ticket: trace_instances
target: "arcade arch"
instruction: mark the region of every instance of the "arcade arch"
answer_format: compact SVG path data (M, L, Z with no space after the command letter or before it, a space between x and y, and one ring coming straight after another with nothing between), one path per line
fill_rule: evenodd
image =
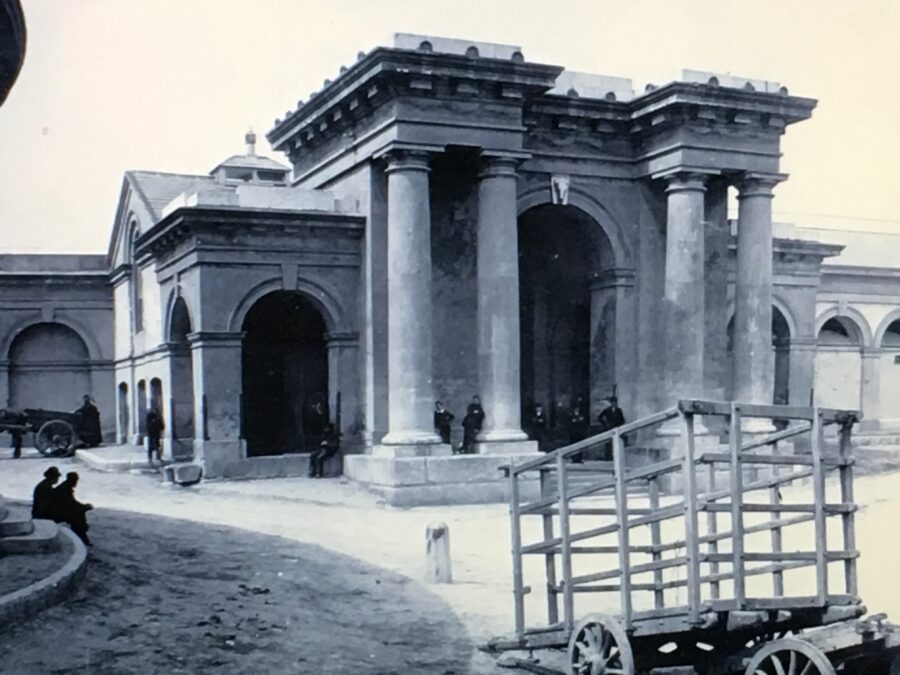
M249 456L274 455L311 449L319 440L320 430L313 408L317 402L322 404L326 418L329 384L325 318L311 299L302 292L278 290L262 296L249 308L243 320L242 369L242 428Z
M817 335L817 348L815 360L815 400L818 405L838 408L861 409L861 374L862 360L861 351L867 341L863 327L850 316L843 314L835 314L822 320Z
M616 296L614 288L595 283L603 272L615 268L616 255L611 242L597 222L584 211L574 206L543 204L526 209L518 218L520 300L521 372L521 398L525 421L536 403L542 403L548 412L551 430L562 439L567 432L567 416L574 406L580 405L586 413L595 413L604 397L612 393L615 377Z
M9 407L16 409L29 408L42 408L68 411L78 407L82 395L91 394L90 357L88 346L82 337L71 328L58 322L40 322L29 325L19 332L11 342L8 353L9 365Z
M193 367L192 351L188 342L188 336L192 331L192 322L186 301L179 295L173 301L170 315L168 336L170 355L170 380L169 385L171 400L168 418L169 433L173 441L173 452L188 456L191 452L195 429L194 416L195 403L194 398Z

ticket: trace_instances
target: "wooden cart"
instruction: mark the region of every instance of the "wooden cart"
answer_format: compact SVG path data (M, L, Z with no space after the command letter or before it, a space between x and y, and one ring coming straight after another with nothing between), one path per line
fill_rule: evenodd
M35 448L45 456L72 456L77 446L83 442L77 432L79 426L77 413L39 409L26 409L21 411L7 410L0 410L0 432L18 433L23 436L33 432L33 443Z
M884 616L861 619L867 613L858 596L851 444L851 430L859 415L853 411L686 400L671 409L505 469L509 478L515 621L515 637L494 639L481 649L503 656L500 664L538 672L583 675L654 673L713 675L800 675L889 672L890 660L900 643ZM668 446L658 460L637 467L628 459L647 444ZM572 462L593 448L612 442L613 462ZM526 612L546 614L546 624L527 628ZM534 595L545 596L545 610L531 606ZM533 490L538 479L541 496L522 497ZM541 577L540 584L526 585L526 578ZM789 426L774 432L773 421ZM601 610L618 606L614 616Z

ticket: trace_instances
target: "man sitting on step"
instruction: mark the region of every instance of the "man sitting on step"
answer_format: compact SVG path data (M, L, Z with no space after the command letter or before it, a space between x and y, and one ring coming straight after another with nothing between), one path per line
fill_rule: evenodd
M52 505L52 493L55 485L58 481L61 474L56 466L51 466L44 473L44 479L38 483L33 492L32 519L44 519L53 520Z
M86 512L94 508L91 504L79 502L75 497L74 492L78 482L79 476L77 472L68 472L65 481L52 490L52 507L53 519L57 522L63 522L68 524L70 528L86 545L91 546L91 542L87 535L88 525L86 521Z

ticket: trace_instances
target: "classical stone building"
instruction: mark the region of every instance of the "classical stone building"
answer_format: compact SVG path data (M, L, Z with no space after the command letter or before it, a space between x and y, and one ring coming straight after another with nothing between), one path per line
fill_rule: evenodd
M245 154L231 157L204 176L128 171L123 184L105 270L94 273L95 258L85 258L83 285L66 288L105 316L106 326L75 325L66 302L36 298L27 308L33 324L69 327L88 345L83 360L119 442L141 442L146 409L161 410L174 454L204 461L208 476L269 475L300 471L310 442L309 410L319 400L339 423L347 452L345 472L398 501L489 500L503 494L495 469L512 455L535 451L522 430L523 412L539 401L548 408L557 440L566 438L565 418L580 400L594 417L613 389L630 418L649 414L687 396L807 403L813 391L821 403L860 406L876 420L900 418L886 403L892 378L873 374L893 367L895 342L900 350L900 278L894 270L840 264L843 235L772 227L772 199L780 181L780 140L789 126L811 116L816 101L795 96L776 83L687 71L680 81L635 92L630 80L577 73L527 61L518 47L397 34L393 47L371 50L276 122L266 138L291 166L258 156L251 133ZM433 401L441 398L460 420L472 395L479 394L487 413L476 456L451 456L432 427ZM5 334L10 382L17 382L11 341L26 333L24 313ZM65 258L26 263L51 279ZM728 220L729 199L737 199L737 219ZM105 291L90 285L105 274Z

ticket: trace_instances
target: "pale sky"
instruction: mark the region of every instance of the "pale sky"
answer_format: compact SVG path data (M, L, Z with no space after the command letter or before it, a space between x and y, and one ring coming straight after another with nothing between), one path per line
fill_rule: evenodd
M410 32L520 45L527 59L577 70L632 78L639 92L647 82L666 84L687 68L779 81L795 94L820 100L812 119L789 128L782 144L782 170L792 175L775 193L776 219L800 224L900 232L900 132L900 0L553 0L23 0L29 39L24 68L0 114L0 251L105 252L124 170L139 169L205 174L227 156L243 151L243 135L250 126L259 134L258 151L286 163L286 158L272 153L263 137L274 121L356 59L357 52L388 43L393 32Z

